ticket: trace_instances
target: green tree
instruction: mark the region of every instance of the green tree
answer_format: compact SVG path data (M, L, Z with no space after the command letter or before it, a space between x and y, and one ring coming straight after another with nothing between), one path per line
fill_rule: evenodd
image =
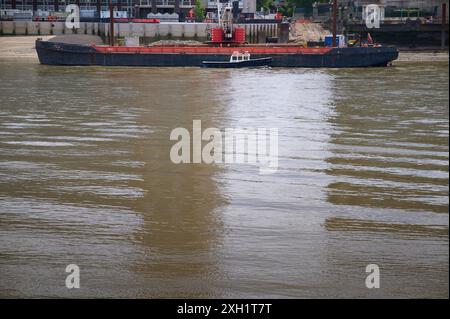
M195 3L194 13L197 20L203 20L205 16L205 9L200 1L201 0L196 0Z
M257 8L260 9L264 9L262 10L267 11L272 8L275 8L274 0L257 0Z
M288 17L292 17L294 12L294 8L296 5L295 0L285 0L284 4L283 5L278 7L278 12L280 12L283 16Z
M257 0L257 9L262 9L267 12L270 9L276 9L284 15L287 16L292 16L294 6L297 8L302 8L311 9L314 2L323 3L329 3L330 0L285 0L284 5L282 6L276 4L278 3L274 0Z

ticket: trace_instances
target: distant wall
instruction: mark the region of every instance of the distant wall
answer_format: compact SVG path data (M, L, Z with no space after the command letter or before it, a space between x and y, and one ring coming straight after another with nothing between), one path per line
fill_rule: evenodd
M64 22L44 22L22 21L0 21L0 35L52 35L71 34L74 32L70 29L67 29ZM78 34L98 34L99 23L80 23L80 29L76 30Z
M114 27L114 33L116 37L136 37L153 38L157 39L162 38L183 38L205 40L210 29L216 26L215 24L199 23L166 23L154 24L132 23L116 23ZM0 21L0 35L51 35L72 34L73 30L65 28L65 22L43 22L21 21ZM256 42L263 35L272 37L278 35L278 25L274 24L244 24L236 26L246 28L247 42ZM105 37L109 36L109 23L82 22L76 33L80 34L99 35Z
M211 29L218 26L215 24L199 23L147 24L133 23L135 24L115 24L114 31L114 35L117 37L135 37L161 39L165 39L169 38L180 39L184 38L189 39L206 40ZM278 24L238 24L234 26L245 28L246 32L246 38L247 42L254 43L261 41L262 37L276 37L278 34ZM105 23L100 25L100 36L109 37L109 24Z

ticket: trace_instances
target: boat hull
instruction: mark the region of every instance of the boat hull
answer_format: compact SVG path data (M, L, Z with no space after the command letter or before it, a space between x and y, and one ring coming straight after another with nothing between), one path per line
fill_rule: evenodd
M175 47L137 48L92 46L60 43L36 40L36 50L41 64L50 65L89 65L112 66L142 66L165 67L201 67L203 61L228 61L231 54L236 48ZM293 46L277 47L265 47L250 46L239 48L245 51L250 51L252 58L259 59L272 57L271 67L333 68L368 67L385 66L399 57L397 49L390 47L360 47L307 49Z
M269 57L267 58L253 59L242 61L235 62L225 61L227 62L219 61L204 61L202 62L202 66L208 68L248 68L257 67L268 66L272 63L272 59L273 58Z

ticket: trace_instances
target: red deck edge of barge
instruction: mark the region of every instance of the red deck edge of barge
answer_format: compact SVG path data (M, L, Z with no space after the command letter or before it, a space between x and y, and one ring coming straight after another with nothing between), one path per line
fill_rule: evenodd
M221 47L199 46L164 46L142 47L138 46L134 47L116 46L101 46L93 45L93 48L99 52L104 53L121 53L125 54L128 53L133 54L137 53L152 54L157 54L161 53L166 54L226 54L231 55L234 51L248 52L252 54L325 54L332 50L332 48L306 48L298 46L253 46L231 47Z

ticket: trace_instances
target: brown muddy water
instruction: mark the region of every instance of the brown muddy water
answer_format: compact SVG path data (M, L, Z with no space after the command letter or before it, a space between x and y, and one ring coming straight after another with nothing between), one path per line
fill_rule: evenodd
M304 69L213 70L190 68L151 68L51 67L38 65L35 61L0 60L0 297L131 297L135 298L172 297L285 297L290 298L397 297L449 297L449 165L449 62L396 63L394 67L373 69L314 70ZM168 138L175 127L191 128L194 119L202 119L202 126L219 128L274 127L279 128L279 167L276 173L262 176L252 164L173 164L168 155L174 142ZM81 271L80 289L66 289L65 266L76 263ZM369 263L380 266L380 289L367 289L365 268Z

